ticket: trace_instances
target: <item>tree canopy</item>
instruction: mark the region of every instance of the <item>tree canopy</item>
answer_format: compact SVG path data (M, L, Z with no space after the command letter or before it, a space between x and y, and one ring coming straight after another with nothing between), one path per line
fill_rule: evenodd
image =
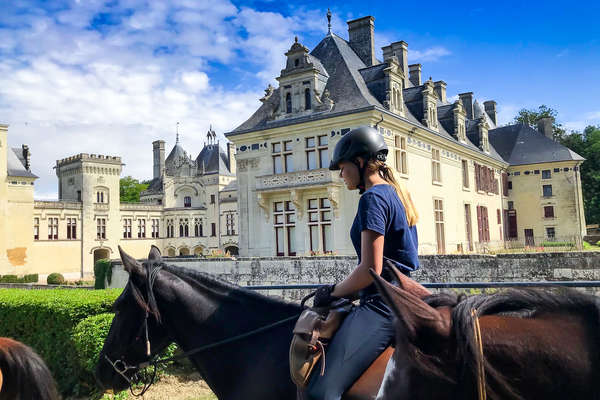
M580 170L584 203L585 215L587 224L596 224L600 223L600 126L587 126L582 133L574 131L565 135L558 141L562 144L586 159L581 166Z
M125 203L134 203L140 201L140 193L148 188L149 184L146 182L140 182L136 179L130 176L125 177L120 179L120 202Z
M557 123L556 120L558 113L557 111L545 105L540 105L537 110L533 109L524 109L519 110L517 116L514 117L514 122L528 125L533 128L537 128L538 121L542 118L548 117L552 117L554 121L553 124L553 136L555 140L562 138L566 133L561 124Z

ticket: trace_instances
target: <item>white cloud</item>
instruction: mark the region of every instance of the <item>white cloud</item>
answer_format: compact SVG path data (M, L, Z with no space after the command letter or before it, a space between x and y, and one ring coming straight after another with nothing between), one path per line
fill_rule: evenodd
M440 46L435 46L422 50L409 50L408 54L408 58L410 63L417 62L433 62L437 61L441 58L449 55L452 53L444 47Z
M10 4L0 17L0 99L0 122L9 124L9 141L14 147L27 142L32 150L32 169L40 178L36 184L36 198L49 198L56 193L56 179L52 167L58 159L82 152L123 156L125 174L147 180L152 174L152 140L166 139L168 152L174 141L175 123L179 120L182 144L194 157L201 149L210 123L219 135L233 129L251 115L259 105L262 89L277 76L284 63L284 53L291 45L296 32L321 35L326 29L325 18L321 11L299 10L290 16L244 8L240 9L228 1L218 0L204 1L174 0L167 3L132 0L114 2L90 1L65 4L64 10L54 13L26 3ZM223 82L218 79L223 69L240 72L231 82ZM335 17L334 24L342 24ZM317 16L323 20L315 23Z

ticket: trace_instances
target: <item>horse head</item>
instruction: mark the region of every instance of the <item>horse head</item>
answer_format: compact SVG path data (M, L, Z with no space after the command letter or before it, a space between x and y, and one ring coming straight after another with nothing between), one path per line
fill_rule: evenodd
M447 399L452 398L449 394L454 392L458 380L456 358L456 349L453 344L452 321L451 317L452 307L448 304L442 304L435 308L421 299L431 293L397 271L395 271L400 287L392 285L371 270L372 275L380 293L395 315L396 321L396 343L394 355L388 366L378 399Z
M166 328L161 322L161 315L155 299L155 291L158 285L157 281L158 275L162 267L162 259L158 247L152 246L147 261L140 263L135 259L127 254L119 247L124 269L129 273L129 279L125 288L113 306L115 314L107 337L99 357L99 361L96 370L96 378L101 387L122 390L130 386L128 380L138 371L135 367L159 353L172 341L169 337Z

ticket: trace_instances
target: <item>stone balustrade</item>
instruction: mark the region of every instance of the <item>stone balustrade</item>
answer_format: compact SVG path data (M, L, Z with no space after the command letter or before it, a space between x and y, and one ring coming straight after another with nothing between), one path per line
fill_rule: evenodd
M322 167L322 169L297 171L284 173L260 176L256 177L256 189L260 191L261 190L284 189L289 187L308 186L328 184L334 182L334 172Z

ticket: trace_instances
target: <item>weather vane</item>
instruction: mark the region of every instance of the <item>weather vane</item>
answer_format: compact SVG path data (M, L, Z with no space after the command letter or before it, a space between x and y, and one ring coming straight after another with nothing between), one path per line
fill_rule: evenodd
M329 8L328 9L327 15L328 23L328 34L331 34L331 20L332 14Z
M176 122L176 144L180 143L179 142L179 132L178 130L179 126L179 122Z

